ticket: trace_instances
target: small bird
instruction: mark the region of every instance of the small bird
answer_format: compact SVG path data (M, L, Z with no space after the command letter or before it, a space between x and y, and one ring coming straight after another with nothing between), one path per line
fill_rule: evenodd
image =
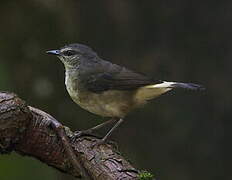
M190 83L171 82L163 81L158 81L139 73L134 72L126 68L101 59L91 48L85 45L79 44L73 44L67 45L57 50L53 50L47 51L47 54L56 55L64 65L65 69L65 82L66 88L73 101L85 110L103 117L108 117L112 119L87 130L78 132L79 135L89 133L106 125L107 124L115 122L114 126L107 133L97 144L103 144L112 133L123 121L126 115L131 111L145 104L150 100L155 98L175 88L182 88L194 90L199 90L204 88L201 85Z

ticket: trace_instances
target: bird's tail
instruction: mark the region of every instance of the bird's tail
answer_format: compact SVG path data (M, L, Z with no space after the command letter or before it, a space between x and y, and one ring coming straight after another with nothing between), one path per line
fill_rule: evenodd
M140 101L149 100L157 97L173 89L180 88L188 89L193 90L202 90L206 89L202 86L197 84L192 83L188 83L172 82L168 82L164 81L158 84L150 85L149 85L139 88L136 94L136 100Z
M164 81L158 84L152 85L150 85L150 89L151 88L172 88L170 89L177 88L181 88L193 90L204 90L205 88L201 85L196 84L192 83L188 83L174 82L168 82ZM149 89L149 86L147 86L148 87Z

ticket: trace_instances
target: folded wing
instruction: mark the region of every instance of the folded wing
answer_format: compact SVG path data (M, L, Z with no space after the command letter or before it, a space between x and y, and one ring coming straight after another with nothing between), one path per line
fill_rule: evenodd
M90 91L97 93L101 93L102 91L113 90L131 90L136 89L143 86L150 85L158 83L159 82L154 80L150 78L149 78L142 74L136 73L125 68L115 65L108 70L109 71L104 72L100 72L95 74L90 75L87 79L85 83L85 87Z

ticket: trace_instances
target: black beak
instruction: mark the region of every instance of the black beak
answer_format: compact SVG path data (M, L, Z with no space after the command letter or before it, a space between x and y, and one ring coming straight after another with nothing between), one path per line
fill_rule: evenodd
M45 52L48 54L55 55L59 55L60 54L60 50L50 50Z

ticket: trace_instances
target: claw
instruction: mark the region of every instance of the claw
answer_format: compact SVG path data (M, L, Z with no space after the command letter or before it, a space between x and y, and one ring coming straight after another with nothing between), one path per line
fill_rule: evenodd
M92 134L88 131L75 131L72 137L71 138L71 142L75 142L76 140L82 136L88 135L92 136Z
M76 138L80 137L84 134L83 131L76 131L75 130L74 135Z
M95 134L92 134L92 131L86 130L83 131L75 131L73 135L70 139L72 140L70 141L74 143L78 138L79 138L83 136L89 136L98 138L102 138Z

